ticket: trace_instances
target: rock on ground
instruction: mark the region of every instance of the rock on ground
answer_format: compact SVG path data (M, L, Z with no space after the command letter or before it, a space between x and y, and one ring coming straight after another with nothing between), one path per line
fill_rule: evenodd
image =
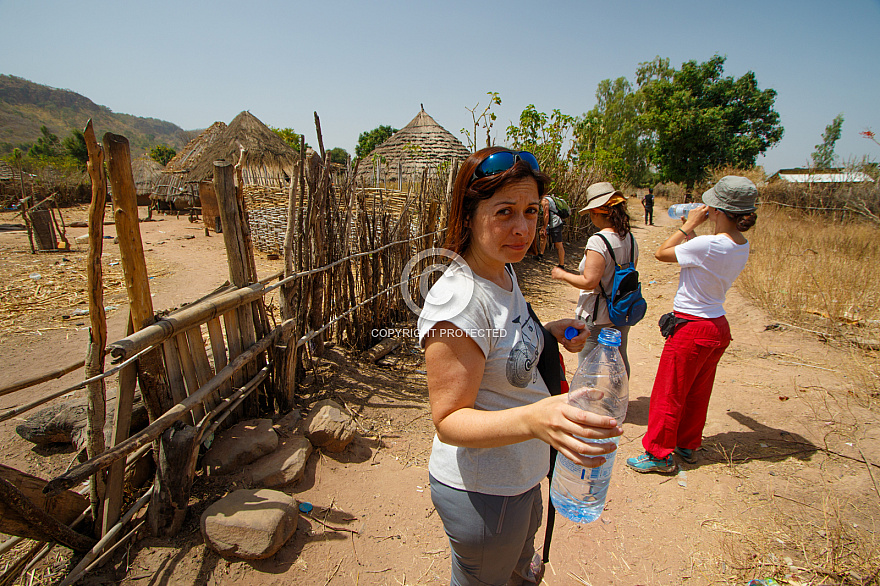
M330 452L338 453L344 451L348 444L353 440L356 428L354 422L348 413L334 401L328 399L320 401L313 406L305 422L306 435L314 446L321 447Z
M312 444L304 437L300 435L282 440L278 448L272 453L258 460L247 469L246 474L247 484L270 488L274 488L297 482L303 477L307 461L313 450Z
M200 519L201 530L206 543L213 549L223 556L249 560L264 559L272 556L285 544L295 531L299 516L298 505L294 498L282 492L266 489L240 489L219 500L207 508Z
M218 434L215 438L210 448L203 458L202 464L208 475L217 475L236 473L244 466L272 452L277 448L279 439L273 428L273 422L269 419L254 419L241 422Z

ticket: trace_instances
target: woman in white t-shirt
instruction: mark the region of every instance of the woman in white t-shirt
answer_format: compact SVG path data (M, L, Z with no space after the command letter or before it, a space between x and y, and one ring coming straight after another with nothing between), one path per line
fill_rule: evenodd
M638 246L631 232L625 197L607 181L590 185L587 191L587 204L579 213L589 213L591 222L600 230L588 239L583 258L578 267L579 274L571 273L559 267L552 268L551 276L555 279L564 281L581 290L576 309L576 317L587 322L590 333L584 348L579 354L579 363L597 346L598 335L602 328L612 328L621 332L620 350L628 376L630 369L627 352L627 343L630 326L619 327L612 324L603 292L610 293L615 273L615 263L608 249L610 244L615 259L622 264L632 259L636 266L638 262Z
M431 411L436 431L429 466L432 500L449 538L452 554L451 585L505 585L515 574L529 583L539 583L542 570L540 557L535 555L534 537L541 520L542 501L540 483L549 471L551 446L570 459L587 467L600 466L615 443L587 444L577 438L613 438L623 433L617 421L569 406L564 395L552 396L537 367L544 345L544 328L570 352L580 351L588 335L582 320L564 319L541 325L534 317L520 291L511 265L522 260L535 236L544 191L550 182L531 153L492 147L471 154L459 170L450 204L445 247L461 257L431 288L419 318L419 342L424 346ZM570 341L563 336L569 326L580 332Z
M674 319L663 349L650 400L648 429L642 440L645 454L626 460L629 467L640 472L673 473L676 469L673 452L687 463L696 463L696 450L700 447L717 365L731 340L730 330L723 305L727 292L744 267L749 255L749 244L743 234L756 222L757 187L745 177L726 176L702 195L704 205L690 212L681 227L661 245L654 257L663 262L677 262L681 267L679 286L673 303ZM714 222L713 235L696 236L693 229L707 221Z

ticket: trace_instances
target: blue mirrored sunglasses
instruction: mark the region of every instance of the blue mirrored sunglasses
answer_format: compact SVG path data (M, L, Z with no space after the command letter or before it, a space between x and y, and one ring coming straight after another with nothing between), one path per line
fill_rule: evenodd
M527 151L511 152L513 151L501 151L491 155L485 159L478 165L471 178L471 182L481 178L490 176L507 171L513 167L517 161L521 160L525 162L531 167L533 171L540 171L540 166L535 156L531 153Z

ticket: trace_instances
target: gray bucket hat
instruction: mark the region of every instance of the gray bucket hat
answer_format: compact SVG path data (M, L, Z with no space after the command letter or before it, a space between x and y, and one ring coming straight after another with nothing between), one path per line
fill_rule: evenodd
M756 210L757 189L754 183L745 177L728 175L724 177L717 182L715 186L703 193L702 198L703 203L714 208L737 214L752 212Z
M622 196L623 194L614 188L610 182L601 182L590 185L587 190L587 205L578 211L580 215L585 214L588 210L600 207L604 205L616 194Z

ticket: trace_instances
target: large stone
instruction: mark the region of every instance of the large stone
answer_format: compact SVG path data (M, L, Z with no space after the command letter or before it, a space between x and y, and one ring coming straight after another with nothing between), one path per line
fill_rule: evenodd
M269 488L274 488L297 482L303 477L307 461L313 450L312 444L303 436L299 435L282 440L278 448L272 453L258 460L246 470L247 484Z
M307 436L314 446L323 448L330 452L338 453L344 451L348 444L353 440L356 429L354 422L347 412L334 401L328 399L320 401L314 405L304 423Z
M214 440L210 448L203 458L202 464L208 475L219 475L228 474L240 471L242 467L272 452L277 448L279 439L273 428L273 422L269 419L254 419L241 422L215 436Z
M223 556L249 560L268 558L275 554L295 532L299 514L297 502L294 498L282 492L265 489L241 489L230 494L208 507L202 515L200 525L205 541L210 547Z

